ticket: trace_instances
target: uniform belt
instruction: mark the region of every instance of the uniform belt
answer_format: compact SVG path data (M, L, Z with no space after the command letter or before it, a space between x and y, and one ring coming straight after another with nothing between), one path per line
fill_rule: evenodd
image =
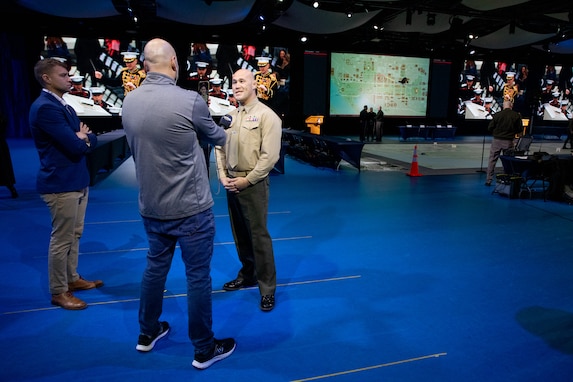
M228 170L229 175L230 175L233 177L245 177L251 172L249 171L236 171Z

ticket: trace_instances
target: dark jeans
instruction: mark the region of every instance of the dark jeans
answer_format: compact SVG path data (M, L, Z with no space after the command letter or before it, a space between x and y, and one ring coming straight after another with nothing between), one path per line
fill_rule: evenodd
M214 335L212 331L212 287L210 271L215 231L214 215L211 208L205 211L190 217L174 220L160 220L148 218L143 218L144 226L148 236L149 248L147 256L147 265L144 271L141 284L139 318L141 334L155 335L159 329L159 319L162 312L163 294L168 273L170 269L177 242L179 243L182 259L185 267L187 287L188 325L188 335L195 348L195 353L205 353L211 349L214 339Z

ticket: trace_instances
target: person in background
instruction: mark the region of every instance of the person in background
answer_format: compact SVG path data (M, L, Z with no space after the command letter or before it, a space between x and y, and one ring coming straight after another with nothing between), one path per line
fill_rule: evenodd
M566 139L562 148L565 149L567 149L567 143L569 143L569 149L573 149L573 118L570 118L568 124L567 134L568 133L567 139Z
M528 85L529 71L527 65L521 65L519 71L516 75L516 76L515 80L519 90L519 95L523 95L526 93Z
M492 134L493 138L491 144L485 186L491 186L495 171L496 164L503 150L511 149L514 145L514 139L516 135L523 132L523 126L521 114L513 110L513 103L509 100L503 101L503 110L493 115L493 119L489 122L488 129Z
M103 99L104 93L104 88L100 87L93 87L95 88L91 88L92 99L95 105L102 107L104 110L108 111L110 105L106 103Z
M192 43L192 50L193 62L204 62L208 64L208 66L212 67L213 61L210 50L206 43L202 42Z
M9 147L6 140L8 127L8 119L2 114L0 114L0 186L4 186L7 187L11 194L11 198L17 198L18 194L15 185L16 181Z
M268 231L267 224L270 184L269 174L280 157L282 129L282 121L272 109L260 101L257 96L257 83L252 72L246 69L239 69L232 76L232 90L240 105L238 109L232 111L228 114L232 119L230 126L226 131L227 137L225 145L215 147L217 167L220 182L226 190L228 210L236 248L241 267L235 279L224 284L223 289L227 291L234 291L247 287L258 285L261 298L259 308L267 313L275 307L276 271L272 240Z
M96 79L105 85L114 86L123 86L124 90L124 97L131 91L140 86L146 76L145 71L140 66L138 60L139 53L135 52L122 52L123 59L125 67L121 69L120 74L116 77L105 77L102 72L96 70L94 73Z
M569 105L569 101L565 99L566 100L561 100L559 103L560 111L567 119L568 120L572 119L573 117L572 113L568 110Z
M103 286L102 280L89 281L82 278L78 273L79 242L84 230L84 223L89 191L90 175L87 167L86 156L97 143L97 137L78 117L72 107L66 104L62 96L70 90L71 82L66 64L58 60L48 58L37 62L34 68L34 76L43 89L37 99L32 103L29 113L29 120L31 131L40 161L40 167L36 182L37 189L50 211L52 226L48 256L48 278L52 304L70 310L78 310L87 308L87 303L73 295L74 291L93 289Z
M216 52L215 56L217 60L217 74L223 81L222 83L227 85L229 89L231 86L231 81L233 72L238 68L237 61L240 55L237 45L231 44L219 44Z
M383 133L384 117L384 113L381 106L380 106L376 114L376 121L375 134L376 140L377 142L381 142Z
M551 106L559 108L561 104L560 100L561 94L561 93L557 91L552 93L552 99L549 103Z
M546 65L546 70L544 76L545 79L548 80L557 81L557 75L556 70L554 65Z
M231 87L227 91L228 100L230 104L236 107L239 107L239 103L238 102L234 96L234 94Z
M79 97L91 99L91 91L86 88L83 85L84 78L80 76L73 76L71 77L72 85L69 91L69 95L74 95Z
M509 100L513 104L517 95L518 95L519 89L517 84L515 81L515 73L513 72L506 72L506 83L504 84L503 91L502 96L503 94L503 100Z
M462 84L459 89L459 97L464 101L470 100L474 95L474 91L476 87L475 82L475 76L473 75L467 74L469 75L465 75L465 83Z
M147 73L145 82L126 97L122 109L122 120L128 143L132 152L139 189L139 207L149 244L146 267L142 276L139 316L140 333L136 349L142 352L151 351L158 340L166 336L170 329L168 322L159 320L162 312L165 285L178 244L185 269L187 287L188 335L194 347L194 358L192 365L199 369L204 369L232 354L236 346L234 339L215 339L212 327L212 306L211 263L214 245L215 223L212 208L214 204L210 188L205 161L199 142L199 135L208 143L222 145L225 141L225 131L212 120L207 105L198 93L181 88L176 85L179 75L179 65L175 50L166 40L156 38L149 41L144 48L145 59L144 66Z
M185 84L185 88L196 91L200 93L205 89L207 93L210 87L209 82L210 78L207 72L209 64L205 62L196 62L196 72L190 73L187 79Z
M372 107L370 107L368 111L367 118L366 137L365 135L366 140L371 142L374 141L375 137L374 135L376 119L376 113L374 112Z
M474 96L471 100L472 103L477 105L484 106L485 101L484 100L482 97L483 91L481 88L478 88L474 90Z
M540 99L540 103L543 104L551 102L553 98L553 93L555 92L554 85L554 80L548 78L545 82L545 86L546 87L542 88Z
M485 116L484 118L488 120L490 120L492 119L495 112L492 107L493 101L493 97L485 97L484 100Z
M290 75L290 54L284 49L280 49L278 58L275 66L280 84L284 87L286 80L288 80Z
M76 39L74 47L74 53L76 57L76 63L77 69L82 76L85 77L89 76L92 83L96 83L94 71L105 67L99 57L103 50L103 48L97 38L90 38L80 37Z
M359 114L359 127L360 129L359 138L361 142L364 142L368 123L368 106L366 105L365 104L362 110Z
M257 70L254 75L257 86L257 97L264 103L272 107L273 98L278 85L278 81L276 75L270 71L270 57L257 57L258 72Z
M58 58L64 60L69 71L71 68L71 55L68 48L67 44L62 37L58 36L47 36L45 39L46 45L45 45L48 58Z
M212 87L208 94L213 97L219 98L225 100L227 99L227 94L226 92L221 90L221 86L222 80L217 78L218 79L211 79L210 82Z

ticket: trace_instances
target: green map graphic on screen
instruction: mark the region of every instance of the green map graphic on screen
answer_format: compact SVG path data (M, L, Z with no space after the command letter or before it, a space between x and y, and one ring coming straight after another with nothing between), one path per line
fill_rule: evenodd
M362 110L364 105L371 107L376 111L381 106L386 116L425 116L427 107L429 68L430 59L425 58L345 53L332 53L331 58L330 87L330 115L346 116L356 115Z

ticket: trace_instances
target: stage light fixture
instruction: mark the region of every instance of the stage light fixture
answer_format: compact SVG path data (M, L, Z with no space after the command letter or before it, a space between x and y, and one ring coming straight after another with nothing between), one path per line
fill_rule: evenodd
M347 17L350 18L351 18L353 14L351 13L353 12L347 12Z
M308 41L308 38L306 36L302 36L300 39L300 41L304 43Z
M313 4L313 6L315 9L319 7L319 2L317 1L316 0Z

